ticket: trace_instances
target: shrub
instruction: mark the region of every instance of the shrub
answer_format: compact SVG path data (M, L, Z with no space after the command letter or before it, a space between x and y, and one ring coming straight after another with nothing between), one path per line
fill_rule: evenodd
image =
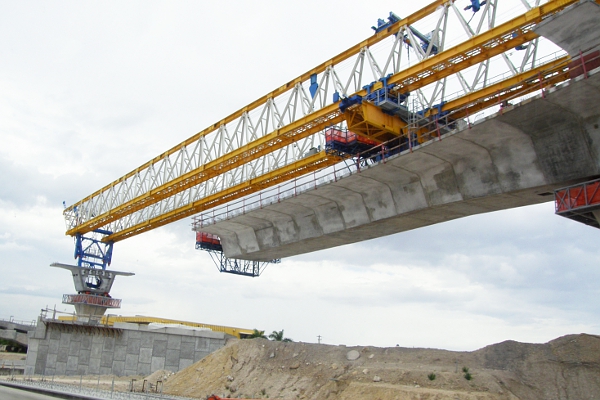
M436 379L436 374L434 373L430 373L428 376L429 380L432 381Z

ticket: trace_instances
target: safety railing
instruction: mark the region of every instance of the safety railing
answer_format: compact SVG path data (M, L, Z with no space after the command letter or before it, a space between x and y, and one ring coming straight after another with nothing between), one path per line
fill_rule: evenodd
M92 376L76 375L69 379L52 375L18 375L14 374L9 376L0 376L0 385L25 390L33 388L52 397L63 398L91 399L106 400L142 400L159 399L188 400L192 398L163 393L162 380L151 385L148 380L130 379L126 382L113 377L107 383L105 378L101 376Z
M98 306L110 308L120 308L122 299L114 299L109 297L93 295L89 294L64 294L62 303L67 304L81 304Z
M596 51L589 53L582 53L567 64L558 66L545 71L538 76L529 80L529 85L518 84L504 89L500 92L490 95L484 99L450 111L439 117L426 117L418 118L410 122L407 135L382 144L333 166L269 189L195 216L192 225L196 231L219 222L271 205L340 180L386 161L392 157L402 156L417 150L427 143L441 140L446 136L464 129L469 129L490 116L503 113L507 107L514 106L530 98L540 96L545 97L548 90L566 81L583 76L584 80L591 74L600 71L600 52ZM480 104L484 104L485 108L479 109ZM470 110L475 110L475 114L470 114Z
M47 308L41 310L40 316L43 321L48 322L71 323L77 325L81 325L108 326L108 322L101 315L83 314L78 314L74 312L66 312Z
M36 320L27 321L23 320L17 320L15 319L11 316L9 319L1 318L0 319L1 322L9 323L24 326L35 327L37 322L36 321Z

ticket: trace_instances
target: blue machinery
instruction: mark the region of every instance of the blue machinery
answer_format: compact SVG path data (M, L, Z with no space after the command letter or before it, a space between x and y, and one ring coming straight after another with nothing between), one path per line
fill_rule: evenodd
M420 32L411 26L409 26L410 31L421 41L420 46L425 53L431 45L431 54L438 54L438 47L433 43L434 41L431 34L425 35ZM388 18L388 22L382 19L378 19L377 27L373 26L371 28L377 33L388 28L388 27L401 20L402 19L392 12L391 11ZM404 43L410 46L413 45L406 34L403 39Z
M81 234L77 233L75 237L75 252L74 256L77 260L77 266L79 267L100 268L104 270L111 264L113 246L113 242L103 242L101 239L113 233L109 231L100 229L97 229L92 232L92 237L87 237Z

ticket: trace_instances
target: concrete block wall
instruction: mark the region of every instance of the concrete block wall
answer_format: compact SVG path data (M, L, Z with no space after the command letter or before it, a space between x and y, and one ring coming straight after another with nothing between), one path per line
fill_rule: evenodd
M198 361L207 355L224 346L228 336L220 332L193 330L178 328L149 329L147 325L142 325L127 323L117 323L112 327L101 327L83 326L54 321L40 321L35 332L30 333L28 350L25 368L25 375L78 375L111 374L120 376L127 375L148 375L155 371L164 369L176 372Z

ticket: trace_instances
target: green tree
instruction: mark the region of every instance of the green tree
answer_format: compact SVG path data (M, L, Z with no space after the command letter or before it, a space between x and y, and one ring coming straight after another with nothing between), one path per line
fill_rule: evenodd
M273 331L269 336L270 339L276 341L288 342L292 342L293 340L289 338L284 338L284 330L280 330L282 331Z
M254 329L252 334L246 337L246 338L250 339L255 338L268 338L264 335L264 331L260 331L256 329Z

